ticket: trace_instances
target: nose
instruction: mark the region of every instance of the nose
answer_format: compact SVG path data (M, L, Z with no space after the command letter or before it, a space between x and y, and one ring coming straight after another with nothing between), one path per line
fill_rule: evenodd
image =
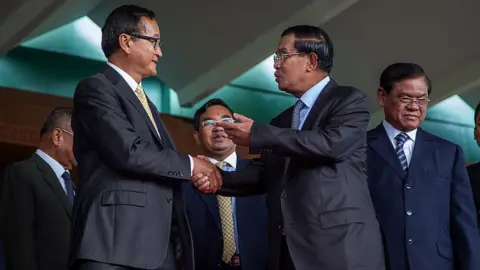
M275 70L278 70L279 69L281 65L280 66L280 61L274 61L273 66Z
M224 131L224 128L220 126L216 125L215 125L213 129L214 132L217 132Z
M163 54L161 49L159 46L155 51L155 55L159 56L157 57L162 57Z

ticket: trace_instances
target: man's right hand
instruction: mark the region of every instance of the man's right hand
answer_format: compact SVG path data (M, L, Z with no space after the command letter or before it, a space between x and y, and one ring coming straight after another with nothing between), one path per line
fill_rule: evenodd
M203 193L216 193L219 188L220 190L222 183L222 178L220 173L216 166L211 163L210 162L196 157L192 157L194 164L193 172L191 180L192 184L196 187Z

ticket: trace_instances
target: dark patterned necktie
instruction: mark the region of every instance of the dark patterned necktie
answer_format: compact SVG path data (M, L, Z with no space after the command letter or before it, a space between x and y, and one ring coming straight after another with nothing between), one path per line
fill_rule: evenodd
M73 185L72 180L70 175L66 170L62 175L66 189L67 195L69 199L73 206L74 198Z
M295 104L292 117L292 121L291 128L294 129L298 130L301 122L300 115L301 110L305 107L305 105L301 99L298 99Z
M408 165L405 153L403 149L404 144L408 139L409 138L407 134L402 132L395 137L396 145L395 151L400 162L401 166L404 171L408 171Z

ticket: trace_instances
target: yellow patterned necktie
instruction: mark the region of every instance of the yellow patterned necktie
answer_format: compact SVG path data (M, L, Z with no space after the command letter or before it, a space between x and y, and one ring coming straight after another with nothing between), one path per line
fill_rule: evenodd
M234 226L233 217L232 204L231 197L226 197L218 195L217 198L218 202L221 221L223 240L223 247L222 262L229 263L236 251L236 243L234 233ZM227 164L226 162L217 162L215 165L221 169L224 169Z
M154 120L152 112L148 104L148 102L144 91L140 84L139 84L135 90L136 93L138 98L143 106L145 110L156 130L158 135L160 136L158 130L157 126Z

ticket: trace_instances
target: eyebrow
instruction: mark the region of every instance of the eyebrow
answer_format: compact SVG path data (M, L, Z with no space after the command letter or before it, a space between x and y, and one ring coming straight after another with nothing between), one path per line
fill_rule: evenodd
M233 116L229 115L222 115L221 118L233 118Z

